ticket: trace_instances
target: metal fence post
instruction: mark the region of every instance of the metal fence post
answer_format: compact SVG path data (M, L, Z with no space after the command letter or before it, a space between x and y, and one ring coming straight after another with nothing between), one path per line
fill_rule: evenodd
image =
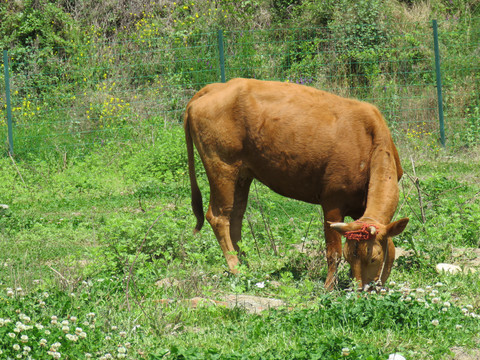
M8 55L8 51L4 49L3 54L4 71L5 77L5 89L6 95L7 115L8 135L9 151L12 156L13 154L13 132L12 117L12 113L10 97L10 85L9 76Z
M221 82L226 82L225 71L225 66L224 51L223 32L222 30L218 30L217 37L218 44L219 58L220 64L221 78Z
M440 138L442 146L445 148L445 139L444 116L443 108L442 89L441 74L440 61L440 57L438 35L438 31L437 20L432 20L434 43L435 60L436 76L437 93L439 118L440 128Z

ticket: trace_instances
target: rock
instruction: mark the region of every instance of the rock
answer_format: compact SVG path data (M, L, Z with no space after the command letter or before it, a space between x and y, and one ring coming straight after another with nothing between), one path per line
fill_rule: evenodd
M436 270L438 273L442 273L442 272L451 274L453 275L458 273L462 271L461 267L457 265L450 264L444 263L440 263L436 265Z
M388 360L406 360L406 359L403 355L396 353L392 354L390 354L388 358Z
M285 306L287 304L283 301L278 299L267 298L255 296L247 295L229 295L224 298L224 300L229 308L233 308L237 307L244 308L247 312L252 313L259 313L270 308L276 308Z
M463 272L465 274L475 273L477 270L471 267L464 267L463 269L458 265L444 263L440 263L436 265L436 271L439 273L443 273L441 272L447 273L453 275Z

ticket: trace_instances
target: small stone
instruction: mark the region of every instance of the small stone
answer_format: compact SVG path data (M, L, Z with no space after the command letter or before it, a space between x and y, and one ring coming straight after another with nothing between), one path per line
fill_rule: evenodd
M396 353L392 354L390 354L388 358L388 360L406 360L406 359L403 355Z
M450 264L444 263L440 263L436 265L436 271L439 273L445 272L453 275L458 273L462 271L461 267L457 265Z

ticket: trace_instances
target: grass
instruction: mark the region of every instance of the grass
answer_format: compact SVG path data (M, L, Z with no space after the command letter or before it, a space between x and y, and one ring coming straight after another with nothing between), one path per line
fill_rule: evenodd
M400 152L407 175L402 179L402 192L397 217L409 216L412 220L404 234L395 239L397 245L413 253L397 260L386 291L375 294L349 293L348 265L340 271L340 287L332 292L325 292L326 261L323 255L322 215L317 207L283 198L257 183L252 189L244 230L243 248L249 263L240 276L228 276L226 263L208 224L198 236L193 236L194 217L191 211L182 131L179 126L157 132L155 143L147 141L98 147L80 157L66 157L61 153L42 160L0 159L0 203L9 205L9 209L0 209L0 349L3 357L80 359L89 358L170 359L285 359L387 359L389 354L401 353L408 359L446 359L455 346L466 350L478 348L480 329L480 283L478 274L438 275L434 266L440 262L457 262L456 248L478 248L480 239L480 208L478 178L478 149L457 153L441 150L425 154L400 141ZM184 300L199 297L217 300L232 292L284 299L287 307L252 315L240 308L230 309L208 303L193 308ZM199 179L205 200L208 196L208 186L202 167L198 164ZM320 251L319 257L300 252L301 248ZM418 189L408 175L419 178ZM420 198L424 208L424 221L420 209Z

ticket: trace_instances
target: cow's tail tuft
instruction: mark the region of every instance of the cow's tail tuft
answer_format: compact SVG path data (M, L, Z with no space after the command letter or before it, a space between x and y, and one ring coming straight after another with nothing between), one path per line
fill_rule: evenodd
M188 169L190 181L191 189L191 203L194 214L197 220L197 222L194 230L194 234L200 231L204 223L204 217L203 204L201 192L198 186L195 169L194 147L190 129L189 109L187 105L184 120L184 126L187 149L188 163Z

